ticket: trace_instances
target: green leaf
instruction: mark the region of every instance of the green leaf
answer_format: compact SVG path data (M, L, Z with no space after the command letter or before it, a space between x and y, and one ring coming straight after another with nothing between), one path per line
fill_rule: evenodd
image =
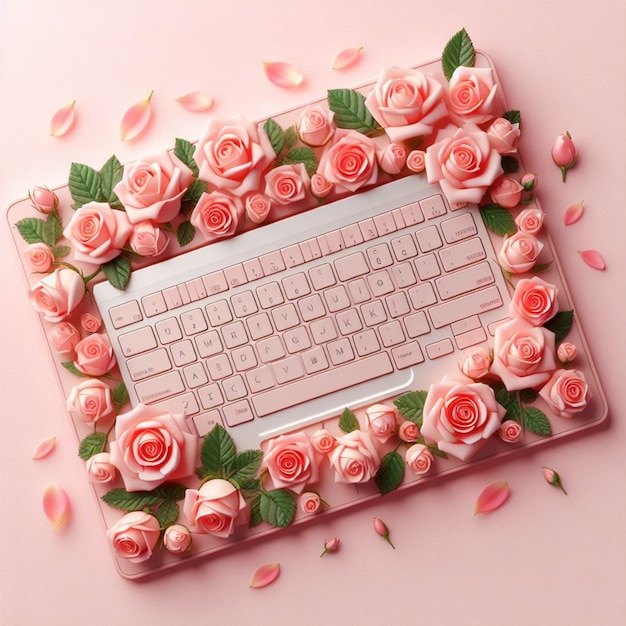
M521 401L525 404L531 404L536 401L539 395L537 391L533 389L524 389L519 392L519 396Z
M193 157L196 149L192 143L186 140L179 138L175 138L175 145L174 154L191 170L194 177L197 178L199 174L199 169L197 164Z
M180 483L164 483L150 492L165 500L172 500L176 501L184 498L187 487Z
M180 246L183 247L189 244L194 239L195 235L195 227L188 221L183 221L178 227L176 233L177 240Z
M99 202L102 201L100 175L91 167L83 164L75 163L71 163L70 172L68 181L69 185L69 189L73 200L72 208L77 209L90 202L95 201Z
M292 125L285 130L284 137L284 149L289 150L296 144L298 140L298 133L296 127Z
M61 221L57 213L51 213L45 221L42 234L45 243L52 248L56 245L56 242L63 236L63 229Z
M414 423L420 428L422 427L423 417L422 417L424 405L426 401L427 395L427 391L413 391L403 395L394 400L394 404L397 408L401 416Z
M130 259L124 254L120 254L120 255L107 263L102 265L102 271L109 282L117 289L124 290L130 278L131 272L132 271Z
M156 514L161 530L177 522L179 512L179 506L174 500L167 500L158 507L159 508Z
M129 401L129 395L125 384L122 382L112 389L112 398L114 403L119 407L123 406L125 404Z
M379 128L379 126L365 105L365 97L360 93L356 91L348 89L332 89L327 91L328 97L328 105L331 111L335 114L334 120L338 127L345 129L355 130L364 134L369 133Z
M480 207L481 216L487 228L499 236L510 235L516 232L517 228L514 219L509 211L495 204Z
M506 412L505 419L512 419L520 424L522 415L521 410L521 405L517 393L508 391L504 385L503 385L495 390L496 401L505 408Z
M261 479L247 479L239 482L239 489L243 492L255 492L260 490L261 486Z
M261 493L260 503L259 507L262 519L267 522L276 527L287 528L291 523L296 511L296 501L294 496L290 491L283 489L278 489Z
M345 433L349 433L356 430L360 430L360 426L357 418L353 411L348 408L346 408L343 412L339 420L338 425L341 430Z
M311 148L305 147L295 147L288 151L286 155L281 160L281 164L285 165L303 163L309 176L313 176L316 171L318 163L314 152Z
M262 496L261 492L257 492L250 497L246 497L246 501L248 502L250 510L250 518L249 527L252 528L257 526L264 521L263 517L261 513L261 500Z
M53 249L54 258L57 259L63 258L69 255L71 251L71 247L67 246L55 246Z
M444 74L449 81L458 66L466 66L470 67L474 66L475 58L475 52L473 44L464 27L452 37L445 46L442 56L442 66Z
M544 324L544 327L555 333L557 343L560 343L567 335L571 329L574 319L574 310L565 310L557 313L554 317Z
M129 492L122 488L115 488L106 493L102 496L102 500L110 506L116 509L129 512L143 509L147 507L158 506L163 503L164 499L154 492L148 491L143 491Z
M235 472L230 476L230 480L236 482L240 485L244 481L255 477L261 465L263 456L261 450L246 450L237 454L234 460L232 472Z
M266 131L273 149L277 157L282 151L285 144L285 134L281 126L276 121L269 117L264 124L262 128Z
M106 434L102 432L96 432L88 435L80 442L78 454L80 458L86 461L93 456L104 451L105 449L107 438Z
M236 448L231 436L220 424L216 424L204 438L200 452L200 456L203 467L211 473L223 479L233 470L236 456Z
M102 196L105 202L107 202L113 207L120 208L122 205L114 191L115 185L123 179L123 167L115 155L113 155L106 162L101 169L100 174L100 181Z
M532 433L544 436L548 436L552 434L551 426L548 417L540 410L534 407L525 407L523 414L523 426Z
M45 221L39 218L28 217L18 221L15 225L19 233L25 242L29 244L40 243L45 243L43 234L45 226Z
M405 465L403 458L397 451L391 451L383 456L380 466L374 478L375 481L381 495L385 495L397 489L404 477Z
M501 158L501 163L503 171L507 174L513 174L519 170L519 164L518 160L514 157L506 155Z
M76 368L76 367L72 361L65 361L67 362L62 362L61 365L68 371L78 377L87 377L87 375L82 372Z
M507 120L512 124L517 124L521 126L521 114L519 110L509 110L504 113L502 117Z
M189 186L182 200L183 202L187 202L196 205L203 193L205 193L208 187L208 182L198 179L194 179Z

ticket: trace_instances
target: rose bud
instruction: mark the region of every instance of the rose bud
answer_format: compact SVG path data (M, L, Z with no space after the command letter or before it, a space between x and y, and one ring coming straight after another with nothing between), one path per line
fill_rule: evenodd
M533 191L536 187L538 183L538 175L531 173L527 173L521 178L520 183L524 189L524 191L528 192Z
M555 486L559 488L567 495L566 491L562 484L559 474L557 472L550 468L543 466L542 469L545 480L551 485Z
M562 181L565 182L566 180L567 171L574 166L578 156L578 152L569 132L564 133L566 134L560 134L556 139L553 145L551 154L554 162L561 170L562 174Z
M389 536L390 534L389 530L385 523L379 518L374 518L373 520L375 532L388 542L391 547L395 549L394 545L391 541Z
M58 206L58 198L55 193L44 187L37 186L33 188L32 192L29 192L29 197L34 207L42 213L49 214L56 210Z
M335 537L325 541L324 550L320 556L321 558L327 553L332 552L336 552L338 549L340 544L340 540Z
M179 524L175 524L167 527L165 530L163 538L163 544L168 551L174 554L183 554L191 549L192 538L188 528Z
M557 357L560 362L566 364L572 362L575 358L577 353L577 349L575 345L567 342L563 342L558 346L557 351Z

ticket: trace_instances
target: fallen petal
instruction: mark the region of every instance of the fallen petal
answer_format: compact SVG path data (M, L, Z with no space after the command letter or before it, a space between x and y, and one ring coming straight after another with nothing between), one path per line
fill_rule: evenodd
M213 106L214 100L209 94L201 91L194 91L175 99L184 109L195 112L203 112L208 110Z
M272 564L265 564L258 568L254 573L250 581L249 586L251 588L261 588L270 584L276 580L280 572L280 563L274 563Z
M509 483L505 480L500 480L492 483L485 487L479 495L475 503L474 511L474 515L478 514L487 513L495 510L504 504L510 495Z
M345 69L353 64L358 60L364 47L360 46L345 49L338 53L334 58L331 65L331 68L337 70Z
M580 201L571 205L567 207L564 213L564 221L565 225L569 225L573 224L579 220L582 216L584 210L583 207L584 201Z
M42 459L47 456L54 450L56 442L56 438L57 437L53 436L41 442L36 448L31 459L36 460Z
M68 132L75 122L75 108L76 100L58 110L52 117L50 128L50 134L56 137L61 136Z
M265 62L264 60L263 65L265 73L269 80L278 86L286 88L294 87L300 85L303 80L303 75L297 68L290 64L282 62Z
M595 269L604 270L606 267L605 263L600 253L595 250L582 250L584 251L579 251L579 253L586 264Z
M125 113L122 119L121 126L121 137L122 141L132 139L138 136L145 128L150 120L152 111L151 104L151 99L154 93L154 89L146 99L137 102L130 107Z
M54 483L50 483L44 488L43 497L43 506L45 514L53 523L54 530L56 530L66 523L69 519L70 503L66 493L63 489Z

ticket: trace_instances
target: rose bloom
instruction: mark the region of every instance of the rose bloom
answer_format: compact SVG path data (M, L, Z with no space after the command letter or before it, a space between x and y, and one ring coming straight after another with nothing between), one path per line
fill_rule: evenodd
M407 157L407 153L405 148L399 144L392 143L387 145L384 149L378 152L377 156L380 169L385 172L392 175L399 174L405 166Z
M164 547L170 552L174 554L181 554L190 550L192 541L191 533L185 526L178 524L174 524L169 526L165 529L163 539Z
M336 446L336 439L330 432L325 429L318 429L311 437L311 444L316 451L322 454L327 454Z
M50 274L41 279L32 289L31 294L33 306L39 313L43 314L45 320L54 323L63 321L81 302L85 294L85 284L80 274L68 268L57 268Z
M520 131L519 124L513 124L508 120L504 118L498 118L492 122L487 131L491 145L501 155L509 155L517 152L517 145L520 135Z
M165 233L161 229L150 222L146 221L135 225L129 243L134 252L144 257L154 257L160 255L167 247L169 243L169 239Z
M324 107L317 105L311 105L304 109L297 127L298 133L303 143L316 147L326 144L331 138L337 127L333 120L334 114Z
M428 183L439 182L444 193L451 203L473 202L478 203L496 178L502 174L501 158L497 151L491 147L487 134L474 124L468 122L461 128L448 126L437 134L435 143L426 149L426 168Z
M509 317L523 319L535 326L542 326L558 312L559 306L557 299L558 291L557 287L536 276L530 279L521 279L516 285L509 309Z
M380 465L380 456L372 436L364 431L356 430L337 438L337 444L329 456L330 465L335 469L335 481L343 483L364 483L374 477Z
M74 364L79 371L89 376L103 376L117 364L110 341L107 335L103 333L94 333L81 340L75 347Z
M539 394L546 402L552 411L560 417L566 418L570 418L576 413L584 409L587 405L589 397L589 390L584 375L581 371L575 370L560 369L555 371L544 387L540 390Z
M24 252L24 257L30 268L33 272L44 273L50 269L54 261L54 255L50 247L44 243L38 242L39 243L30 244Z
M117 183L114 188L115 193L124 207L129 220L134 225L148 220L160 224L170 222L179 212L182 198L193 180L193 174L189 168L172 153L166 151L161 153L147 157L128 165L124 166L122 180Z
M508 443L513 443L517 442L520 438L522 430L521 425L517 422L510 419L503 421L498 431L499 437L504 441Z
M117 416L115 427L115 440L110 443L111 462L119 469L127 491L151 490L168 480L176 480L192 475L197 463L198 441L195 435L191 433L183 414L171 414L158 407L139 404L129 412Z
M365 105L374 118L384 129L391 141L396 142L432 133L434 127L448 114L443 100L444 90L442 85L435 79L417 70L393 66L383 70L373 89L366 98Z
M356 131L350 130L338 129L335 133L332 141L321 156L317 171L322 176L340 192L353 192L362 187L375 183L378 176L378 170L376 154L376 145L372 139Z
M538 234L542 229L545 216L544 212L537 207L530 207L521 211L515 219L515 223L520 231L533 235Z
M272 205L271 199L261 194L255 194L255 195L247 197L245 201L245 212L247 216L254 224L262 224L268 216L270 212Z
M92 333L96 332L101 329L102 321L99 316L89 313L85 313L80 317L81 327L87 332Z
M412 150L408 155L406 163L407 167L414 173L422 173L425 169L425 152L421 150Z
M523 189L522 185L516 180L506 175L502 175L495 180L490 189L490 194L493 202L504 208L514 208L520 203L522 195Z
M415 444L406 451L405 458L406 463L411 470L416 474L420 475L428 472L430 469L434 460L434 456L427 446L420 444Z
M107 452L102 452L94 455L87 460L86 467L88 473L92 481L96 483L103 484L109 483L115 478L116 470L115 466L110 462L110 454Z
M160 536L160 525L156 517L143 511L134 511L125 515L107 531L107 536L113 547L116 556L126 559L134 563L144 562L150 558Z
M531 388L537 388L548 380L556 368L555 351L555 337L554 333L542 327L537 327L522 319L513 319L496 327L493 346L494 356L490 372L499 377L509 391Z
M310 185L310 179L306 169L303 163L289 164L277 167L271 170L265 177L265 195L278 204L283 206L300 201L305 199Z
M191 489L186 489L183 507L183 512L189 522L190 530L194 532L213 535L222 538L227 538L233 533L237 524L248 524L250 517L249 507L242 495L230 482L222 479L212 479L204 483L199 490Z
M299 499L300 509L305 513L310 514L314 514L320 511L322 503L319 494L312 492L306 492L301 494Z
M72 354L76 346L82 338L78 330L69 322L61 322L53 327L50 333L49 338L56 352L61 355Z
M239 198L216 191L209 193L203 193L197 203L191 215L190 221L192 225L198 229L208 241L231 236L235 234L244 210L244 206Z
M240 116L230 120L210 119L203 135L198 142L194 156L200 171L199 177L220 190L229 192L240 197L257 189L261 176L275 161L275 153L267 133L254 122L249 121Z
M503 269L513 274L521 274L527 272L533 268L543 247L543 243L538 240L535 236L522 231L518 231L512 235L504 237L501 247L497 255L498 261Z
M132 226L125 212L118 210L113 210L107 203L90 202L75 211L63 233L72 245L75 260L98 265L106 263L118 256L132 232Z
M322 176L316 173L311 177L311 190L314 195L319 198L324 198L330 194L334 186Z
M49 214L56 210L58 206L58 198L54 192L44 187L36 186L29 194L32 203L35 208L42 213Z
M318 482L319 474L318 462L316 452L308 436L302 432L296 432L271 439L268 443L263 456L262 470L267 470L276 488L289 488L297 493L301 493L306 484Z
M83 422L89 424L94 424L99 420L112 414L115 408L112 398L110 387L100 380L94 379L86 379L73 387L68 396L66 403L67 410L73 417L79 419Z
M475 454L478 450L498 429L506 410L497 402L492 388L482 383L475 383L464 377L445 376L440 383L430 385L423 411L423 422L421 430L423 435L437 444L440 450L461 460L466 460Z
M460 364L460 368L462 373L473 380L477 380L483 378L488 374L491 363L491 356L484 348L475 348L465 354Z
M557 351L557 357L560 362L565 364L570 363L576 358L577 353L577 349L575 345L571 343L567 342L563 342L558 346Z
M451 112L466 121L470 121L476 124L482 124L493 118L493 112L497 88L491 68L479 68L463 66L458 66L452 75L448 84L448 105Z
M417 441L420 435L419 428L417 424L409 420L405 420L400 423L398 430L398 435L401 440L408 443Z
M387 441L396 433L397 421L397 413L395 407L383 404L375 404L366 409L365 414L367 422L366 425L367 430L377 439L383 443Z

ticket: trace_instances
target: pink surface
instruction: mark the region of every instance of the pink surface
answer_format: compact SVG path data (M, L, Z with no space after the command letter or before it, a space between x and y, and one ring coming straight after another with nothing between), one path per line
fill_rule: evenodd
M197 138L206 116L185 111L173 99L196 88L210 92L216 98L215 114L257 119L322 96L327 88L353 86L373 80L385 65L409 65L438 56L448 37L465 25L476 46L493 57L511 106L521 110L524 122L522 149L528 169L539 173L541 200L608 397L611 416L607 429L484 468L427 489L391 496L359 510L298 529L164 577L139 584L126 582L115 572L81 463L36 315L27 299L4 219L0 234L4 304L0 313L3 365L1 414L0 624L9 626L42 622L107 624L168 623L183 614L189 623L208 618L262 624L293 618L304 624L358 622L368 624L415 621L478 624L619 624L625 613L626 545L622 530L626 499L620 481L625 469L621 357L624 249L616 240L625 220L616 182L621 174L621 105L626 97L620 36L626 21L626 8L617 2L573 3L559 7L531 0L521 8L493 2L447 2L445 13L426 3L393 1L381 4L319 2L315 9L277 0L270 3L235 2L209 7L201 1L178 4L112 1L92 7L70 0L48 7L30 0L5 0L0 9L0 205L5 208L33 186L64 184L72 161L98 164L114 153L124 162L170 145L174 136ZM126 107L155 89L153 123L141 138L124 144L119 139L119 122ZM40 505L43 487L53 481L65 486L73 505L72 523L55 534ZM549 156L552 139L565 130L572 132L582 158L564 186ZM513 495L503 508L489 516L472 517L473 502L484 485L499 478L509 481ZM262 72L261 59L291 61L305 73L304 86L284 91L269 83ZM66 138L52 140L47 131L54 110L76 98L78 125ZM248 579L260 563L280 561L282 576L267 590L249 591ZM364 45L364 55L356 66L339 73L329 69L334 53L351 45ZM576 250L599 248L608 264L605 273L584 266ZM579 223L565 228L561 218L565 206L584 198L586 213ZM540 466L551 465L561 473L569 496L544 484ZM34 446L50 435L57 435L57 450L46 460L31 461ZM391 529L396 551L374 534L372 516L381 517ZM325 538L341 537L341 551L319 559Z

